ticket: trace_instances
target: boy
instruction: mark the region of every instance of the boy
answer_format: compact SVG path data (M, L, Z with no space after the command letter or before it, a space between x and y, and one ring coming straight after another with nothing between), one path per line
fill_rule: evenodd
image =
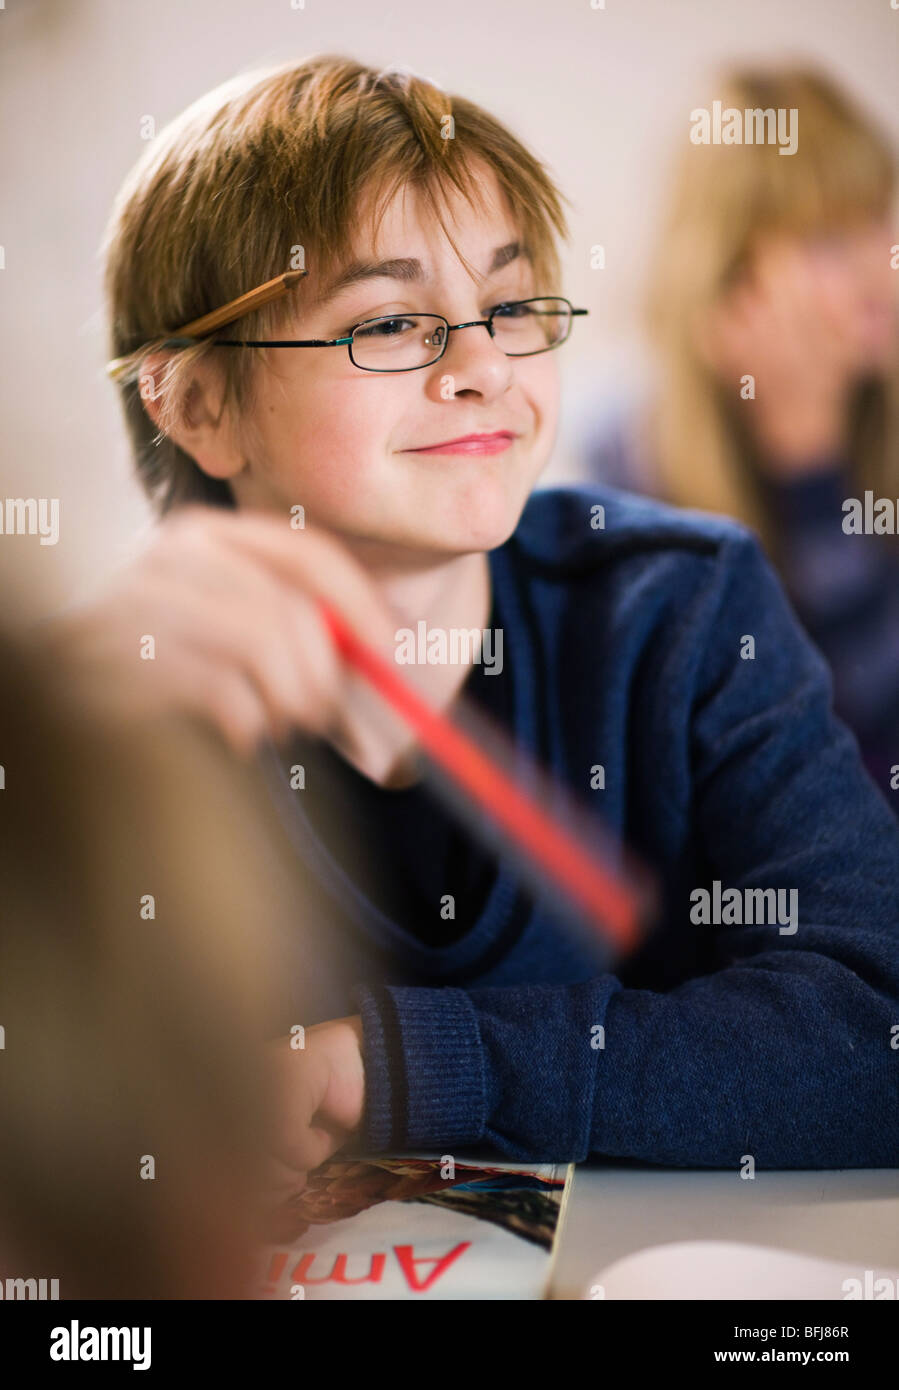
M496 1148L513 1160L581 1160L592 1153L687 1166L886 1166L898 1159L899 827L862 769L852 737L832 718L827 671L800 631L754 539L737 525L603 490L533 490L551 450L559 407L556 353L572 324L559 290L555 240L565 229L559 196L544 169L487 113L418 79L327 56L242 80L207 96L160 135L122 189L108 233L107 266L113 342L141 478L165 518L148 550L105 598L68 625L86 674L104 666L111 697L198 709L242 749L278 740L283 809L319 887L304 904L273 1060L285 1092L281 1161L293 1170L314 1167L348 1140L367 1150ZM414 745L382 735L355 696L315 604L326 595L367 638L388 648L398 629L503 631L504 669L492 675L473 662L426 667L429 697L447 710L463 691L486 707L656 867L663 889L662 920L649 942L613 976L522 891L512 864L489 857L417 786ZM299 265L309 273L288 292L204 337L176 330ZM753 889L790 910L761 919L747 910ZM370 855L363 867L341 841L349 827ZM140 635L155 635L157 660L137 662ZM312 1024L302 1051L285 1037L294 1023ZM307 789L287 777L302 765Z

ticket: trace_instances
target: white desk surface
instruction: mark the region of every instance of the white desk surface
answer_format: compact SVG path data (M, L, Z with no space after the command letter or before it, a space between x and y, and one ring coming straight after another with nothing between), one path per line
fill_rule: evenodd
M600 1271L625 1256L646 1248L681 1241L735 1241L870 1267L899 1267L899 1169L796 1171L758 1171L753 1179L742 1179L737 1171L660 1169L594 1163L578 1165L566 1196L547 1291L551 1299L580 1299Z

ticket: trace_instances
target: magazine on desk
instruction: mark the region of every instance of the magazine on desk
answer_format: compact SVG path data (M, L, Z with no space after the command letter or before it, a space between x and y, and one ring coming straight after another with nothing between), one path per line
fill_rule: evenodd
M263 1299L323 1299L332 1300L539 1299L545 1296L561 1207L574 1165L550 1164L529 1165L410 1154L334 1159L308 1175L306 1189L290 1200L290 1243L267 1246L262 1257L256 1295Z

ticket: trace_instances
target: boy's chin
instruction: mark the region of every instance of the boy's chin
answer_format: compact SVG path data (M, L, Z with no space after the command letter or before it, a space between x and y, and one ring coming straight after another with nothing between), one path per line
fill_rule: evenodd
M431 558L436 562L467 554L487 552L504 544L515 531L520 514L519 508L501 520L497 518L450 522L435 517L430 523L419 521L412 525L382 531L367 536L367 541L381 547L421 559Z
M434 506L423 509L414 519L415 528L428 535L435 549L447 553L462 553L491 550L505 543L516 529L531 490L526 479L519 477L514 479L485 479L473 486L468 481L457 490L449 488Z
M336 528L348 536L353 534L364 550L385 548L408 556L431 557L436 561L466 554L490 551L504 544L514 533L531 491L528 478L480 480L473 485L470 480L424 492L407 489L400 491L396 511L385 510L382 497L366 518L368 525Z
M527 496L514 500L507 499L504 505L480 508L474 507L469 511L446 513L429 518L426 524L416 527L423 548L445 555L490 551L505 543L515 531Z
M422 537L418 547L422 552L430 552L437 558L445 558L467 554L488 552L504 544L514 532L516 526L512 525L504 528L491 530L482 528L466 533L452 533L444 532L438 537Z

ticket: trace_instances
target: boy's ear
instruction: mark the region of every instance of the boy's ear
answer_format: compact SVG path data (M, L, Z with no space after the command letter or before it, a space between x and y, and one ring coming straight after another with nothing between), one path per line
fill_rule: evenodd
M174 396L175 384L165 384L165 372L172 353L158 352L149 355L142 365L138 382L141 401L150 419L208 475L221 479L233 477L246 465L237 443L232 412L224 407L224 380L210 361L197 362L191 369L187 385Z

